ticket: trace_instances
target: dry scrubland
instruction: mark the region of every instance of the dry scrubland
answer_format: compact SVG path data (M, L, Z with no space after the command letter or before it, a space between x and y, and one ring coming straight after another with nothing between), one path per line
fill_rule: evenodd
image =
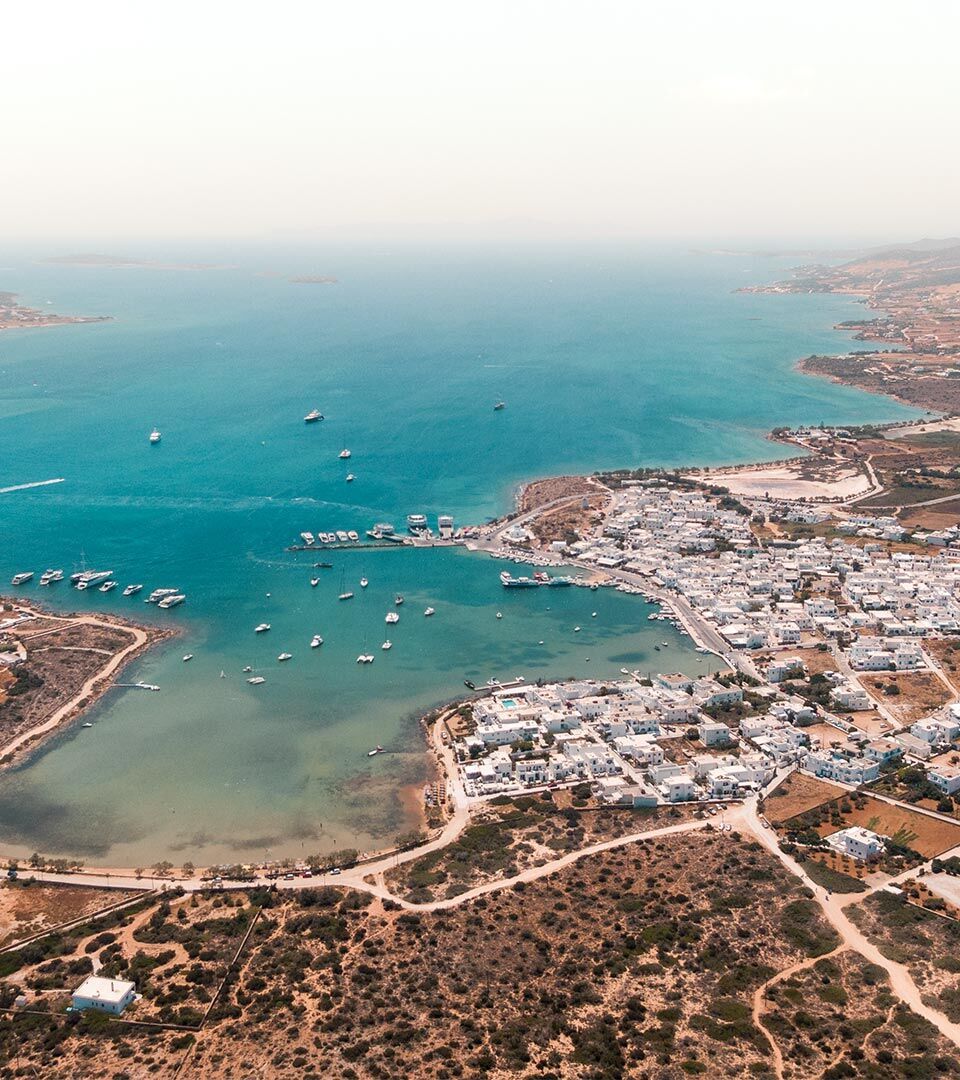
M838 941L800 885L758 843L709 831L643 842L590 857L555 875L436 913L406 912L358 893L326 888L284 894L261 891L198 900L174 899L166 910L152 900L126 923L79 940L58 962L81 966L86 957L103 955L121 973L135 967L152 1016L166 1005L172 1016L205 1004L212 1009L205 1027L196 1031L146 1029L97 1017L25 1016L0 1022L0 1049L8 1064L17 1047L21 1064L51 1077L171 1077L180 1066L184 1077L437 1077L597 1078L630 1076L674 1080L687 1076L773 1077L767 1041L751 1019L753 993L775 972L835 948ZM247 946L218 997L217 981L240 930L253 926ZM7 976L24 980L42 976L43 961Z

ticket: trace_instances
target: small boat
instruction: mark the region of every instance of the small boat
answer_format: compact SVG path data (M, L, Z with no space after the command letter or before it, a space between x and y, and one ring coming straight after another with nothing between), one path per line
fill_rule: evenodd
M123 591L123 596L133 596L143 590L143 584L134 584L132 585L128 585Z
M354 597L354 593L351 591L346 591L338 595L338 600L343 601L348 600Z
M500 411L504 409L506 402L500 400L495 403L494 407L494 411Z
M271 629L271 625L268 623L261 623L256 626L254 632L258 634L269 631Z
M255 676L248 679L247 682L251 685L260 685L266 682L265 677L259 676Z
M349 540L349 536L347 532L343 530L337 530L336 535L337 541L341 543L345 543Z
M473 690L477 689L476 685L473 681L469 680L464 680L464 684L468 689Z
M314 535L308 531L300 532L300 536L304 543L308 545L312 545L315 539Z
M277 658L278 662L284 662L289 660L292 658L292 654L284 652L279 654Z
M323 568L328 569L333 567L333 564L328 562L318 562L313 564L315 568Z
M12 585L17 586L25 583L29 581L35 576L33 570L28 572L24 572L18 573L12 578L11 583Z
M348 539L352 542L357 542L359 539L359 534L354 530L348 530L347 535Z
M149 440L150 444L156 445L160 442L162 437L161 433L158 429L154 428L151 432L149 436Z
M654 645L655 651L660 651L661 647L660 645Z
M401 594L397 594L394 602L397 607L401 606L404 602L404 598Z
M432 607L427 607L424 612L424 616L428 617L435 614L435 609Z
M319 634L315 634L311 640L310 645L311 648L317 648L323 644L323 638Z
M597 612L592 612L591 615L592 618L596 618L597 616Z
M574 628L574 632L579 632L581 631L581 627L579 626L575 626Z
M357 659L357 663L362 664L368 664L374 662L374 656L370 654L360 654Z
M243 667L243 673L249 673L253 671L252 666L247 665Z
M362 576L359 583L361 588L366 588L369 583L368 579Z
M349 459L353 455L349 449L343 448L339 454L339 458L343 460Z
M143 681L139 681L133 684L136 688L152 691L159 691L160 687L154 684L150 684Z
M352 472L347 474L346 479L345 477L346 482L351 483L356 479L355 475Z
M392 647L392 642L388 639L383 642L381 647L383 651L389 651Z
M368 757L372 757L385 752L382 746L378 744L374 749L368 752Z
M388 612L385 617L385 622L388 624L395 624L399 622L400 618L399 614L396 612Z
M84 722L82 725L83 728L92 728L94 725L90 722Z
M321 580L317 577L310 579L310 583L312 587L317 587Z
M324 420L324 416L317 409L313 409L304 416L304 422L308 424Z
M222 669L219 676L221 679L225 679L226 677L225 671Z
M187 662L193 659L193 654L185 654L182 658L183 662Z
M118 583L114 580L108 580L99 586L99 591L106 594L116 588Z
M502 613L498 611L496 614L496 618L499 620L503 618L503 617Z

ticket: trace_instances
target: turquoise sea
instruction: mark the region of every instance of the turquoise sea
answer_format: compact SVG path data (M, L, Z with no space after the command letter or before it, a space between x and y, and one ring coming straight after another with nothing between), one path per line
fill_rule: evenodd
M610 466L723 463L777 458L782 451L763 437L776 424L884 421L912 415L897 403L801 375L792 366L801 355L846 347L831 325L864 309L841 297L736 295L738 285L782 277L790 260L663 251L577 250L284 249L247 247L243 250L138 251L159 263L229 263L230 269L95 268L44 263L39 251L0 254L0 288L57 313L113 315L108 323L0 333L0 488L63 476L63 484L0 495L0 582L25 569L112 568L119 582L182 588L188 604L166 615L134 598L25 586L24 594L70 609L105 610L180 626L183 636L137 663L124 677L159 683L161 694L113 688L91 715L95 727L62 734L24 767L0 777L0 844L6 852L72 853L103 864L132 865L165 857L207 862L383 843L411 821L402 790L425 777L416 716L462 691L464 678L613 675L625 664L658 670L703 666L682 638L647 619L645 602L607 590L542 590L505 594L497 582L502 564L460 550L337 552L314 590L310 555L285 552L301 530L363 529L417 511L477 523L508 508L517 483L536 476ZM398 590L406 596L390 653L381 653L385 614ZM336 285L293 284L290 275L335 274ZM251 688L240 670L249 663L268 679ZM301 417L315 406L327 419L307 427ZM358 597L338 604L341 575ZM378 742L392 751L370 760L365 751ZM363 650L377 654L373 666L355 665ZM160 446L147 445L154 424L164 433ZM270 635L253 636L260 620L272 623ZM326 638L321 649L307 647L314 632Z

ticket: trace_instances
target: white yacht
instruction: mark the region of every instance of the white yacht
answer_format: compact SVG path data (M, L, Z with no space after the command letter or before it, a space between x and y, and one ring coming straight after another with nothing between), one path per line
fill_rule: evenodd
M313 409L304 416L304 422L308 424L324 420L324 416L317 409Z
M99 591L103 593L108 593L117 587L117 581L113 580L108 580L99 586Z
M300 536L304 543L308 545L312 545L315 539L313 533L308 531L300 532Z
M109 570L104 572L96 571L84 571L77 574L71 575L71 581L79 591L83 591L91 587L98 585L112 577L113 571Z
M12 585L17 586L25 583L29 581L35 576L33 570L28 572L17 573L11 580Z
M392 648L392 642L388 639L383 642L381 646L382 650L386 651Z
M168 610L181 605L186 599L186 594L175 593L160 600L157 608Z
M193 654L186 654L182 657L183 662L187 662L193 659Z
M311 586L315 588L319 585L320 581L321 580L317 577L309 579Z
M174 595L179 591L174 588L161 588L159 589L155 589L144 602L149 603L156 603L168 596Z
M421 514L410 514L407 518L407 527L409 532L416 533L424 531L427 527L427 519L425 515Z
M130 584L123 591L123 595L128 597L135 595L144 589L142 584Z
M317 648L323 644L323 637L316 633L313 637L310 643L310 648Z
M149 436L149 442L154 445L159 443L162 437L161 433L158 429L154 428L151 432Z
M427 607L424 612L424 616L430 617L435 614L435 609L432 607Z
M289 660L292 658L292 654L285 652L282 653L277 656L278 662L284 662Z
M361 588L367 588L369 583L368 579L365 576L361 578L359 583Z
M252 685L259 685L265 683L265 678L261 676L253 676L255 677L248 678L247 682Z
M271 629L271 625L268 623L261 623L256 626L254 632L258 634L266 632Z
M347 531L341 530L337 530L336 534L336 538L338 542L342 543L346 543L349 539L349 535Z
M368 664L374 662L374 656L370 654L360 654L357 659L357 663L362 664Z
M359 534L354 530L348 530L347 535L348 539L352 542L357 542L359 539Z
M395 612L388 612L385 617L385 622L388 624L395 624L399 622L400 618L399 613Z
M355 475L352 472L347 474L346 479L345 477L346 482L351 483L356 479Z
M45 586L54 583L59 582L63 580L63 571L58 569L47 569L41 576L39 584Z
M343 448L339 454L339 458L343 460L349 459L353 455L349 449Z

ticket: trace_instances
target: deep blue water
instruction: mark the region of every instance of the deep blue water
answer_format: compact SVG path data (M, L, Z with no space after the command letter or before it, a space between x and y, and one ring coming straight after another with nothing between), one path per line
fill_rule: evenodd
M794 372L799 356L846 347L832 325L863 310L840 297L735 295L739 285L782 275L784 260L645 252L247 251L216 257L241 268L199 271L56 266L19 254L0 255L0 287L52 312L114 315L112 322L0 334L0 487L63 476L64 484L0 496L0 582L22 569L103 567L122 581L182 587L189 604L165 617L135 600L51 590L47 601L160 618L185 628L178 643L143 660L130 674L163 684L161 695L113 690L95 713L95 727L63 735L26 767L0 778L0 839L9 849L67 850L119 864L174 852L198 862L241 854L383 841L407 821L396 790L423 775L412 716L461 690L463 677L613 674L626 662L662 667L693 664L679 637L657 653L643 602L617 594L565 590L506 597L497 585L498 563L461 552L338 553L317 590L309 588L310 559L283 551L303 529L357 528L419 511L478 522L507 508L517 483L534 476L612 466L722 463L780 457L763 434L777 424L891 420L911 414L896 403ZM384 616L396 590L409 598L390 653L380 655ZM371 588L350 605L337 604L341 571L352 584L365 572ZM292 284L289 274L334 273L337 285ZM251 689L239 671L247 662L264 668L268 684ZM402 752L368 760L363 751L376 741ZM252 627L264 618L275 627L266 640L253 638ZM300 418L316 405L327 420L307 427ZM353 663L364 649L379 654L369 669ZM164 432L159 447L146 443L153 424ZM321 651L306 648L315 631L327 639ZM572 625L587 621L590 631L572 638ZM419 614L428 602L438 609L433 621ZM295 659L277 669L281 648Z

